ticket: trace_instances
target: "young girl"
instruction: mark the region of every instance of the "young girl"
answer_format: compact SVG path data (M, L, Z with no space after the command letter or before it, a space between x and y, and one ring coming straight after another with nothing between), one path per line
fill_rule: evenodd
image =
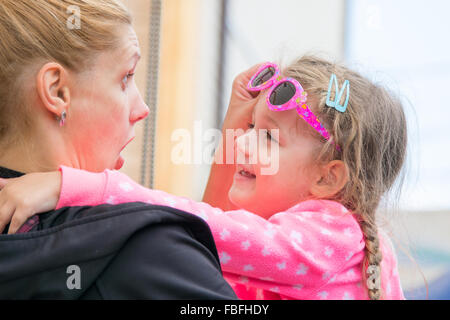
M387 236L380 232L376 223L376 210L382 196L391 188L403 165L406 147L406 122L401 104L384 89L345 67L315 57L305 56L279 72L275 64L266 64L253 76L247 89L259 93L248 131L235 140L236 158L249 159L258 153L255 162L236 163L233 181L228 193L229 201L238 209L225 211L209 204L171 195L162 191L146 189L118 171L107 170L101 173L92 173L62 166L60 170L62 177L39 176L39 186L44 178L50 180L44 184L54 185L54 195L60 191L59 198L47 193L39 195L40 199L55 199L44 208L28 208L29 215L51 209L77 205L119 204L125 202L138 201L173 207L200 216L209 224L216 243L224 275L240 299L404 299L399 278L394 250ZM272 174L261 174L267 163L262 162L259 155L262 150L267 152L276 148L279 156L269 161L278 161L278 170ZM25 175L11 183L22 184L21 191L27 183ZM252 136L258 137L256 145L250 143Z

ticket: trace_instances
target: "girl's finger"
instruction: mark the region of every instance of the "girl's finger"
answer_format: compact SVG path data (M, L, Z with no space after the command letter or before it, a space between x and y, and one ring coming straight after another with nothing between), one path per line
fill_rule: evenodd
M16 209L12 217L12 218L8 232L8 234L13 234L17 232L21 226L25 223L28 218L28 212L23 210Z
M246 71L242 72L243 77L244 77L250 81L251 77L255 74L259 67L260 67L267 62L263 62L254 65L248 69Z
M17 180L17 178L0 178L0 191L3 188L9 183L15 180Z
M260 67L265 63L259 63L255 65L238 75L236 79L236 85L237 87L241 87L243 90L243 94L248 98L255 98L259 95L259 91L251 91L247 90L247 85L253 75L255 74L259 67Z
M2 233L6 225L10 222L12 217L14 213L14 207L7 204L6 204L0 207L0 233Z
M0 178L0 191L5 185L6 187L7 181L7 179Z

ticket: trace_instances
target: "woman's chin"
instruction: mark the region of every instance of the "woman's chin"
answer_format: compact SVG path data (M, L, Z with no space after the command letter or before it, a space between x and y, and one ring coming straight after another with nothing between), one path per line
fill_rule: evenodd
M120 170L123 166L125 162L125 161L122 155L119 155L119 156L116 162L114 169L116 170Z

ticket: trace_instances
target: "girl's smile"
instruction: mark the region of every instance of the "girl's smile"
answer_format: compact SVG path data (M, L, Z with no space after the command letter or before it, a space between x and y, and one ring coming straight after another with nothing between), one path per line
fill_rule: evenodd
M253 172L253 170L251 167L251 166L240 164L236 164L236 168L235 177L238 181L247 181L252 180L256 178L256 176Z
M246 133L236 138L235 147L236 166L232 185L229 191L229 199L236 206L258 214L263 217L268 218L273 214L287 209L310 196L310 186L317 166L312 156L317 145L320 141L306 130L310 130L307 123L299 117L295 110L291 110L276 112L270 110L267 106L264 94L261 94L255 107L252 121ZM277 162L277 169L267 174L267 166ZM274 138L270 133L273 129L278 130L278 137Z

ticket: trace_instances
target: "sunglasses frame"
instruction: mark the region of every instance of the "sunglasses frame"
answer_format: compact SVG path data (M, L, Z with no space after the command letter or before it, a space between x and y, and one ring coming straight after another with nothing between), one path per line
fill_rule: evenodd
M283 111L293 109L295 108L300 117L306 121L310 126L322 135L326 140L330 140L330 135L318 119L306 104L307 98L307 94L306 92L297 80L289 77L282 78L278 65L270 62L266 62L260 67L251 78L247 85L247 89L250 91L261 91L270 88L265 99L270 110L275 111ZM270 96L278 86L285 82L289 82L295 86L296 91L292 98L291 98L285 103L281 105L273 105L270 101ZM273 76L259 86L253 87L252 83L260 73L270 67L274 68L275 72Z

